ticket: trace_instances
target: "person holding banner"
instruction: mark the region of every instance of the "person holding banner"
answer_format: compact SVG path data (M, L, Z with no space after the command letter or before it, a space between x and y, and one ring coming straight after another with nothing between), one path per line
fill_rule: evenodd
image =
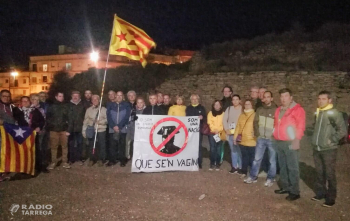
M174 105L169 108L168 115L173 116L186 116L186 107L187 106L183 105L184 97L179 95L177 95L176 98L176 105Z
M136 109L135 117L134 121L130 122L129 123L127 130L127 137L129 137L130 141L130 147L129 151L130 159L132 159L133 155L134 140L135 132L135 121L136 121L138 117L136 115L140 115L143 114L144 109L146 108L144 99L142 97L138 97L136 100Z
M101 167L105 164L106 156L106 140L107 118L107 113L106 115L107 110L105 107L101 107L99 120L97 123L97 119L99 108L99 103L100 97L97 95L93 95L91 100L93 105L87 109L85 115L83 124L82 133L83 137L88 139L89 147L88 151L89 161L88 166L92 166L97 160L97 165ZM97 125L97 141L96 150L93 155L93 149L95 134L94 135Z
M191 103L188 107L187 105L185 112L187 117L188 116L199 116L200 122L199 144L198 164L200 169L202 168L202 149L203 131L204 125L208 126L207 123L207 116L205 108L199 102L200 98L198 94L192 94L190 98Z
M223 111L222 102L218 100L215 100L212 106L212 110L208 113L208 123L210 130L211 134L209 135L210 151L210 166L209 170L217 169L216 170L216 171L220 171L221 151L222 142L221 136L224 132L223 121L223 115L224 115Z
M248 167L252 168L252 162L253 164L255 154L256 138L254 135L254 129L253 124L254 122L255 112L253 108L253 102L251 99L247 99L244 103L244 112L239 116L237 125L235 129L234 136L234 145L239 144L241 150L242 156L242 168L241 172L242 174L242 178L246 176L248 171Z
M231 163L232 168L230 172L232 174L237 173L241 170L242 166L242 157L241 152L239 146L234 144L233 140L233 136L235 131L235 129L238 123L238 119L240 115L242 112L242 107L240 103L241 101L240 97L237 93L232 96L232 102L233 106L229 106L226 110L224 114L223 121L224 128L230 148L231 152L231 157L232 165Z

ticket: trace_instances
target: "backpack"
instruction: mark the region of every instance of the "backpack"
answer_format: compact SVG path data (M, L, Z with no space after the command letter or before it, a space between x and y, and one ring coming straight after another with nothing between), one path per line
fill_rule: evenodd
M343 138L339 140L339 145L344 145L342 144L350 143L349 126L349 118L348 114L344 112L338 111L341 115L342 114L346 127L348 131L347 135L343 137ZM333 117L329 116L329 120L331 124L335 129L336 127L335 119Z

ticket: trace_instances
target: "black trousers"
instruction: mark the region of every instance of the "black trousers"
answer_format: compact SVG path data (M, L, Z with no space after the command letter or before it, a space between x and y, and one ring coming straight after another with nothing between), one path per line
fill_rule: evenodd
M126 133L120 133L119 138L118 140L115 140L113 136L113 133L110 133L109 136L109 147L110 157L110 161L115 162L116 162L118 158L121 162L122 163L126 163L127 161L125 153L126 149Z
M334 201L336 199L337 191L336 187L337 183L336 178L336 173L335 169L336 167L337 149L332 149L334 150L318 151L314 150L313 155L314 160L315 164L315 168L317 173L317 179L315 185L315 189L316 195L322 197L326 197L326 199L330 201ZM327 186L327 181L328 183L328 189Z

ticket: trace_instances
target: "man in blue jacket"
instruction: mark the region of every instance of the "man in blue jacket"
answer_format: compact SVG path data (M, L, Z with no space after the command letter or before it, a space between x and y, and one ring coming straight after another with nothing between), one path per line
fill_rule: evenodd
M127 159L125 155L126 141L126 126L129 120L131 109L131 105L127 102L123 101L124 96L122 91L118 91L116 94L116 101L108 103L107 108L107 117L109 128L109 148L111 157L110 161L107 166L111 166L116 164L117 156L120 161L120 166L123 167L126 165Z

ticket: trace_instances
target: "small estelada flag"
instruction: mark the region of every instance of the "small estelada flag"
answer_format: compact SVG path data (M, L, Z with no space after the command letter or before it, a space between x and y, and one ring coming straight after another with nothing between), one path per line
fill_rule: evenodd
M116 55L125 56L132 60L136 60L140 61L143 67L145 67L147 63L145 57L149 52L151 48L156 46L156 43L141 29L135 26L120 18L115 15L114 18L114 23L111 38L111 44L109 50L109 54Z
M16 125L10 124L5 124L0 127L1 136L0 173L8 172L23 173L34 175L35 169L35 140L36 132L28 127L20 127Z

